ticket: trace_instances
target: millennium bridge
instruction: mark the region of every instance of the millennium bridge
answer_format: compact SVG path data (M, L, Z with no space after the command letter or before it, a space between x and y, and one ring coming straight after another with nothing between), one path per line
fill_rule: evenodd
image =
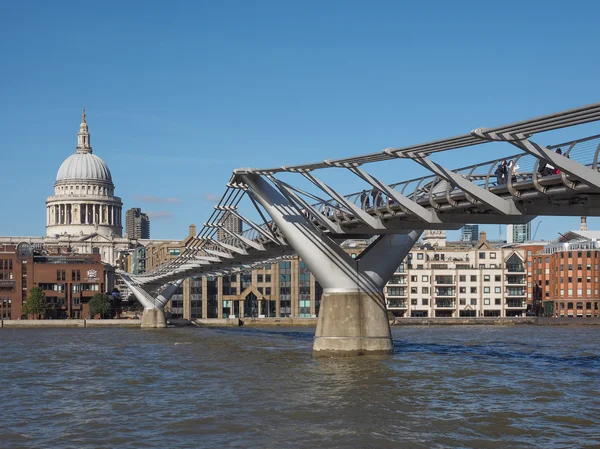
M309 164L261 169L241 168L234 171L220 200L206 223L180 256L143 275L118 273L144 308L142 327L166 327L164 307L184 279L191 276L221 276L243 271L298 254L324 289L313 347L314 356L344 356L393 353L393 344L386 310L383 287L425 229L457 229L466 223L493 224L526 223L538 215L561 216L600 216L600 174L598 170L600 135L589 135L567 142L540 143L546 132L595 122L600 119L600 103L586 106L493 128L479 128L459 136L401 148L390 148L370 154ZM389 184L374 176L369 169L374 163L394 164L400 159L409 160L427 170L430 175ZM458 168L448 168L433 160L437 154L487 144L489 151L475 153L485 161ZM326 179L335 170L349 172L360 187L350 194L335 190ZM356 238L370 239L371 244L353 260L340 246L343 241ZM243 233L233 232L224 224L232 214L245 224ZM514 148L508 156L490 159L489 154L498 152L494 143ZM255 213L241 213L241 205L250 206ZM504 177L498 174L498 166L505 166Z

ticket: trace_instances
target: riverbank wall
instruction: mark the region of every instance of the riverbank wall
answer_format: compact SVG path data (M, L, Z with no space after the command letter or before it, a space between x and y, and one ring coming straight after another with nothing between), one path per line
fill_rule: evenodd
M496 325L501 326L524 325L560 326L569 326L600 325L600 318L549 318L527 317L506 317L448 318L397 318L389 322L391 326L431 326L462 325ZM168 320L168 327L183 327L187 326L208 327L237 327L241 326L256 327L316 327L318 318L300 318L286 317L284 318L250 318L196 319L192 320L176 319ZM84 328L117 327L140 328L141 320L109 319L100 320L82 319L67 319L65 320L0 320L0 328Z
M99 320L83 319L67 319L57 320L51 319L53 320L0 320L0 328L78 328L115 327L132 327L130 328L140 327L140 320L132 320L110 319Z
M600 325L600 318L556 318L534 317L501 317L439 318L424 318L411 317L407 318L396 318L390 322L391 325L398 326L421 325L501 325L505 326L516 325Z

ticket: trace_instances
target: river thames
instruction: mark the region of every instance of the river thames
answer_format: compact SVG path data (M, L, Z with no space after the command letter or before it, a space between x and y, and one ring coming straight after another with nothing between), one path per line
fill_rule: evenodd
M311 352L314 328L181 328L158 330L114 329L0 329L0 447L6 448L203 448L208 447L269 448L600 448L600 349L598 343L600 326L522 326L421 326L393 327L396 355L387 357L364 357L345 359L312 359Z

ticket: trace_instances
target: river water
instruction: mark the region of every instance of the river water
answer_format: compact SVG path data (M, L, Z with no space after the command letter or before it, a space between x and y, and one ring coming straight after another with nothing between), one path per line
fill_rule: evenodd
M347 359L312 359L311 351L314 328L183 328L160 330L110 329L0 329L0 448L21 448L463 448L600 448L600 327L486 326L393 327L396 355L387 357L363 357Z

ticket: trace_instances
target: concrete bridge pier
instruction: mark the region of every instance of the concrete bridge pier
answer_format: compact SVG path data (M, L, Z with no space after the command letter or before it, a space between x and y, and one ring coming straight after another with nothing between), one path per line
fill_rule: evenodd
M167 303L176 291L183 281L183 279L167 284L159 295L154 297L141 286L135 284L131 278L124 273L120 273L123 280L128 287L132 292L136 298L144 308L140 328L167 328L167 323L164 308Z
M384 286L421 234L421 231L409 231L405 234L387 234L381 236L353 260L333 239L316 229L299 209L271 184L257 174L245 173L238 176L250 188L255 198L271 217L289 243L304 261L323 288L323 293L313 348L313 356L343 357L373 354L393 354L393 346L383 291Z
M167 326L166 318L164 310L158 309L144 309L141 322L141 328L166 328Z

